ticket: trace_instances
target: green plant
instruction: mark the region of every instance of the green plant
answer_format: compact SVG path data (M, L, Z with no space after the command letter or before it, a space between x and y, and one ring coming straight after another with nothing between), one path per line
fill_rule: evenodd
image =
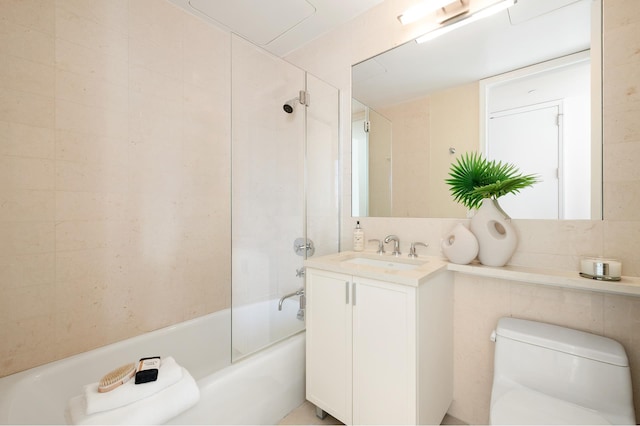
M537 175L522 175L514 165L493 160L489 161L480 154L475 152L462 154L450 167L449 178L444 181L449 185L455 201L460 203L470 209L479 208L483 199L488 198L497 199L502 196L511 193L518 193L521 189L531 186L539 181Z

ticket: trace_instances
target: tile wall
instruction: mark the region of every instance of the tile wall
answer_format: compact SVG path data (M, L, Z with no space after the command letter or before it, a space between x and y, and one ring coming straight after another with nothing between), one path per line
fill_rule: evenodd
M477 82L458 87L447 89L431 95L380 109L381 114L390 119L393 126L393 190L392 214L386 216L409 217L464 217L466 209L451 198L448 187L440 177L447 174L452 155L448 148L453 148L459 153L473 150L479 143L479 89ZM467 123L463 127L459 123Z
M160 0L0 0L0 225L0 376L4 375L230 306L230 36Z

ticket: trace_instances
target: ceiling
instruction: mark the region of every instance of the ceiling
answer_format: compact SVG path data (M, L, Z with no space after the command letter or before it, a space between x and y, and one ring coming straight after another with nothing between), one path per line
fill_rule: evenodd
M506 11L456 30L424 44L410 42L353 67L353 95L372 107L395 103L424 95L443 88L455 86L589 48L590 42L590 12L592 0L518 0L516 4ZM277 56L283 57L323 34L369 10L385 0L168 0L211 24L237 34ZM374 94L379 98L367 99L359 93Z
M384 0L168 0L180 7L212 24L240 35L253 43L278 56L282 57L295 50L337 26L351 20Z

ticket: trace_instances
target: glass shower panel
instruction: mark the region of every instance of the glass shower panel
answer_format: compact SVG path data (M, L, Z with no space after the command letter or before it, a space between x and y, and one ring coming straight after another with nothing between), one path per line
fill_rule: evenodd
M314 256L319 256L339 251L339 211L340 203L339 180L339 90L310 74L307 74L307 90L310 95L310 105L307 109L307 126L306 169L307 179L306 204L307 236L314 242L315 250Z
M237 360L304 328L304 321L297 318L300 296L293 296L285 300L279 309L279 299L284 295L294 293L304 286L304 277L296 274L302 267L304 258L294 253L294 240L304 237L304 175L305 107L294 100L305 87L305 76L303 71L263 51L239 37L232 36L232 359ZM283 105L294 98L292 113L285 112Z

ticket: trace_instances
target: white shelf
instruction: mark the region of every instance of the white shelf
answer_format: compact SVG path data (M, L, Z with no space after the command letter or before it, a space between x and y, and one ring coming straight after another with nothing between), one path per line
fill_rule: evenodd
M449 263L448 270L470 275L516 281L527 283L552 286L580 290L586 290L606 293L640 297L640 277L622 277L621 281L602 281L580 277L578 271L568 271L514 266L496 267L490 267L478 264L461 265Z
M312 268L354 275L417 287L427 282L437 274L445 270L476 276L501 279L533 284L630 296L640 297L640 277L622 277L621 281L602 281L581 277L577 271L571 271L515 266L493 267L486 266L476 263L461 265L447 262L446 258L427 256L422 256L413 260L377 255L373 253L347 251L319 257L315 257L305 260L305 266ZM419 265L415 269L407 270L394 270L366 265L349 264L344 261L354 257L358 257L408 262Z

